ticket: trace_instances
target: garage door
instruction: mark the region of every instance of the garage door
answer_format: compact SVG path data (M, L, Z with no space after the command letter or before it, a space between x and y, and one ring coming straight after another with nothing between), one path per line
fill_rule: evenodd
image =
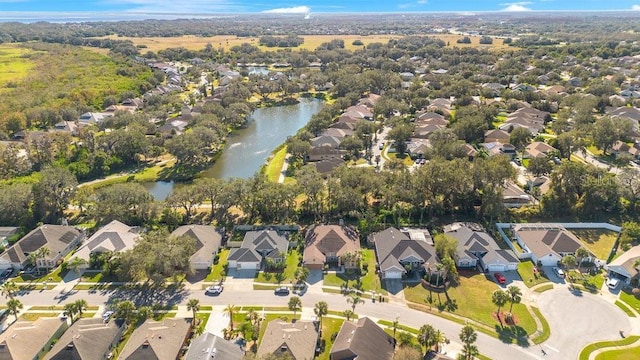
M493 272L496 271L505 271L506 269L506 265L502 264L491 264L488 266L488 270Z
M540 261L543 266L557 266L558 260L558 259L552 256L546 256L540 259Z
M241 270L254 270L258 269L259 264L258 263L244 262L238 262L237 265L237 269Z
M507 270L515 270L513 271L517 270L517 263L510 263L508 264L507 265Z
M402 277L402 272L398 271L386 271L385 274L385 278L388 279L401 279Z

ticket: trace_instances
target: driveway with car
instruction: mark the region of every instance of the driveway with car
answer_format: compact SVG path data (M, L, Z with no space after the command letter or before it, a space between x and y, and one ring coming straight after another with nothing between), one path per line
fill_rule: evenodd
M632 327L629 319L624 312L598 295L594 295L583 291L573 291L564 286L541 293L537 299L538 306L548 322L552 331L549 340L543 343L541 348L546 352L545 358L562 360L567 359L576 359L583 347L590 343L605 340L620 340L620 329L629 334Z

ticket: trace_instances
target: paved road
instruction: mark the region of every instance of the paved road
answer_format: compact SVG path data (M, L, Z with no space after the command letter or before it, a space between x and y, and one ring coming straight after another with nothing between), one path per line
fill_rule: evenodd
M247 287L235 288L230 284L220 296L206 296L203 290L185 290L174 293L168 292L151 296L142 292L110 291L99 291L95 292L87 291L64 292L56 291L33 291L20 294L16 297L27 306L39 305L62 304L79 299L85 299L89 304L96 305L104 304L115 299L130 299L136 301L168 301L173 304L184 303L190 298L198 298L202 305L225 305L229 304L244 305L287 306L289 296L276 296L270 291L254 291ZM458 324L439 317L413 310L400 303L372 303L369 299L366 303L355 308L358 314L383 319L393 319L397 317L404 324L416 328L428 323L444 332L449 339L458 339L458 335L462 326ZM477 344L482 354L494 359L542 359L538 354L514 345L506 345L499 340L483 334L479 333ZM332 310L347 310L349 306L342 295L338 294L321 293L309 291L302 296L302 302L304 307L311 307L319 301L326 301Z
M590 343L603 340L620 339L619 330L624 330L624 334L630 334L632 327L629 317L621 310L607 301L600 295L594 295L582 292L571 292L567 286L562 286L541 294L537 300L538 305L549 324L552 330L551 337L542 346L548 355L544 358L552 360L576 359L583 347Z

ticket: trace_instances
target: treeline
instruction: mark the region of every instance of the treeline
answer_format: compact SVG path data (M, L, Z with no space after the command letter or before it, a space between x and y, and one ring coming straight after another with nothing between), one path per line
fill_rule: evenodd
M268 47L297 47L304 43L304 38L294 35L289 35L285 37L270 36L266 35L259 38L259 44Z

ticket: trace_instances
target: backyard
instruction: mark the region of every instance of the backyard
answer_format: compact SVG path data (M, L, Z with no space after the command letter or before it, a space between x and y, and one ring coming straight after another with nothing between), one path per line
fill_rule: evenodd
M603 229L573 229L570 231L584 242L588 250L592 253L599 259L603 260L607 260L618 236L618 233L614 231Z
M338 287L343 285L346 283L357 288L358 280L360 281L359 289L365 291L369 291L373 290L380 293L387 294L386 290L382 288L380 277L375 273L376 263L375 254L373 250L369 249L362 250L363 256L362 264L367 264L367 272L363 275L356 273L358 272L346 273L338 273L332 272L324 275L324 286L334 286Z
M523 304L514 304L513 309L513 314L517 322L517 326L500 329L499 324L495 317L496 307L491 300L493 291L500 288L492 281L487 279L483 273L469 276L460 276L459 285L449 288L448 295L451 300L450 304L446 304L446 295L442 293L432 292L423 288L421 284L405 287L404 292L405 298L409 301L421 304L427 304L433 307L434 313L446 311L473 320L495 329L502 340L510 343L516 335L534 334L537 329L534 319ZM500 311L508 312L510 304L507 304Z

